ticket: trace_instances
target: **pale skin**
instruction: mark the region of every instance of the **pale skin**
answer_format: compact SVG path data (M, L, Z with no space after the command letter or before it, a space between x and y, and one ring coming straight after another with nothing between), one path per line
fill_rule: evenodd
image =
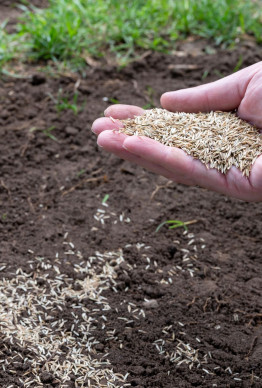
M258 157L248 178L244 177L240 171L234 167L229 170L227 174L223 174L214 169L208 169L199 161L194 159L178 148L166 146L146 137L130 136L117 132L121 126L120 120L143 114L143 109L134 105L111 105L105 112L105 117L97 119L93 124L92 131L98 136L97 141L99 146L123 159L133 162L151 171L175 182L187 185L200 186L204 188L247 201L262 201L262 156ZM242 118L262 129L262 61L220 80L202 86L165 93L161 98L161 106L169 111L190 112L229 111L237 109L237 114Z

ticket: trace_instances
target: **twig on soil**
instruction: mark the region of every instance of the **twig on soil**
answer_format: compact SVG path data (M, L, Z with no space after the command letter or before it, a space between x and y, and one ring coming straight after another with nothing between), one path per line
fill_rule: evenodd
M35 213L35 208L32 202L30 197L28 197L27 200L28 203L31 211L33 213Z
M218 305L216 309L216 312L220 312L219 311L221 307L221 305L228 304L230 303L224 300L219 300L217 296L215 296L215 301L216 301Z
M245 357L246 360L248 360L250 355L251 355L252 352L257 342L258 337L257 336L255 337L254 338L252 342L249 350L246 356Z
M104 180L105 183L106 181L107 183L108 179L106 175L101 175L103 176L96 177L85 179L84 179L80 182L74 186L67 190L62 192L62 196L64 196L72 192L79 187L86 183L95 182L99 181Z
M27 142L21 146L20 151L21 149L20 154L21 155L19 156L24 157L25 154L28 148L30 143L34 138L35 137L32 131L32 127L29 131L28 135L27 136Z
M248 326L250 326L252 322L255 318L262 318L262 313L248 313L242 310L237 309L235 310L234 311L234 312L238 312L243 314L247 317L251 318L247 325Z
M262 313L254 313L252 314L247 314L247 317L257 318L258 317L262 317Z
M160 189L165 188L166 188L172 183L174 182L170 180L164 185L156 185L156 187L152 193L150 197L150 200L153 200L154 197Z
M195 302L197 297L194 296L192 301L187 304L187 308L188 307L192 306Z
M242 310L237 309L235 310L234 311L234 312L238 312L243 314L247 316L248 317L256 318L258 317L262 317L262 313L248 313Z
M6 185L3 180L2 178L0 181L1 186L7 191L9 199L11 199L11 191L10 190Z
M203 307L203 311L206 312L206 307L207 309L208 304L211 299L209 296L206 300L206 301Z
M252 387L254 383L254 380L255 378L259 380L260 378L254 374L254 373L253 369L250 376L250 387Z

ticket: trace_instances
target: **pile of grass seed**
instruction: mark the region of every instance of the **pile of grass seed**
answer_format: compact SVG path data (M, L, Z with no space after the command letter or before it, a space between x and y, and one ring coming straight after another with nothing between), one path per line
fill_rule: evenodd
M262 154L262 135L258 129L241 119L236 114L229 112L191 113L177 112L179 113L172 113L163 109L153 109L146 111L144 115L138 116L133 119L122 120L124 126L121 131L128 135L135 135L146 136L168 146L176 147L183 150L188 154L204 163L209 168L214 168L223 173L225 173L233 166L237 167L245 176L249 176L252 166L258 156Z

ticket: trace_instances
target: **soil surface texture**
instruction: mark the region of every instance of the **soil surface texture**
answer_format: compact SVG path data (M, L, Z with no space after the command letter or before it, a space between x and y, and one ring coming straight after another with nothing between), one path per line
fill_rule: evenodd
M159 388L190 387L262 387L262 205L234 200L202 189L178 185L106 153L96 146L96 138L90 131L91 124L112 101L150 107L159 106L159 96L165 91L194 86L217 79L232 72L242 57L242 68L262 59L262 50L249 43L233 51L216 50L205 42L189 42L176 48L172 56L151 53L121 70L108 66L87 67L81 76L69 74L58 76L38 71L34 66L28 69L28 75L23 79L3 77L0 81L0 234L0 387L155 387ZM168 219L196 222L188 226L188 232L181 228L169 230L165 224L156 234L157 225Z

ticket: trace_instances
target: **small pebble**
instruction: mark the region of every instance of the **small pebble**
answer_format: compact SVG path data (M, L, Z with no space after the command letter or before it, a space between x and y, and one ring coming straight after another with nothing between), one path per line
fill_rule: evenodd
M153 299L146 301L143 303L144 308L149 309L153 309L158 308L159 304L158 304L157 300Z

